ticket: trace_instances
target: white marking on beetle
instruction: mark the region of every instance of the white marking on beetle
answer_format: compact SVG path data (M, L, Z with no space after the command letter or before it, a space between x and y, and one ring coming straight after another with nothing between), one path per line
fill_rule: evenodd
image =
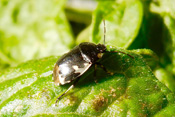
M86 55L82 53L83 59L88 62L92 62L91 61Z
M93 64L89 63L84 63L84 67L82 68L77 68L79 69L75 70L75 73L80 73L79 76L82 75L86 70L87 72L87 69Z
M69 68L68 64L63 64L59 65L59 67L61 71L62 74L69 74L70 70L69 72Z
M61 73L60 75L59 73L59 80L61 85L65 84L65 83L69 83L67 81L65 82L65 77L67 74L69 74L70 70L69 71L69 66L66 64L63 64L59 65L59 66ZM62 75L66 75L64 76Z
M64 84L72 82L69 80L65 80L68 74L69 76L70 72L70 68L68 67L71 67L67 65L69 64L61 64L60 66L59 64L59 69L61 72L61 74L59 74L59 79L60 85L64 85ZM83 68L79 68L77 65L73 65L72 68L75 70L74 73L78 73L80 74L76 77L82 76L81 75L88 70L88 68L93 64L91 62L87 63L86 61L84 64L84 67Z
M65 79L66 78L62 77L62 75L59 75L59 80L61 85L65 84Z
M84 63L84 65L85 67L89 65L91 63Z
M75 71L79 69L80 68L76 65L73 65L72 67Z

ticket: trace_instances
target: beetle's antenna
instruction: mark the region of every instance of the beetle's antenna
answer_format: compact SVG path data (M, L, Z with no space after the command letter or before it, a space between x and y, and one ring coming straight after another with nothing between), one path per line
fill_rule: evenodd
M111 51L108 53L121 53L126 55L133 59L135 58L131 55L121 51ZM108 52L108 51L107 50L107 52Z
M106 32L105 20L103 18L104 30L104 42L103 42L105 46L105 42Z

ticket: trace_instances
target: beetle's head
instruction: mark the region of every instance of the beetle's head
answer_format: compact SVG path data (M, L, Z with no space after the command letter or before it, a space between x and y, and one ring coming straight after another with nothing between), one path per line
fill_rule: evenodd
M104 53L106 50L106 46L103 44L98 44L97 47L98 52L100 53Z

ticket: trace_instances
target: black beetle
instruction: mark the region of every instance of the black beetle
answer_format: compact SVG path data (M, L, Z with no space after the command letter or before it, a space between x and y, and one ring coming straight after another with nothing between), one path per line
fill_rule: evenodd
M97 61L98 60L102 57L103 53L108 52L110 52L106 50L106 46L103 44L99 44L97 45L93 43L87 42L83 42L61 57L59 59L56 63L53 70L53 75L54 83L57 85L62 85L73 82L74 80L74 82L62 95L57 98L55 105L57 104L57 101L71 89L73 88L80 78L80 76L86 72L93 64L99 64ZM125 54L126 54L132 58L133 58L132 56L126 53L119 51L111 51L116 53L119 52ZM105 42L105 23L103 20L104 24L104 44ZM105 71L107 71L104 67L100 64L101 66Z

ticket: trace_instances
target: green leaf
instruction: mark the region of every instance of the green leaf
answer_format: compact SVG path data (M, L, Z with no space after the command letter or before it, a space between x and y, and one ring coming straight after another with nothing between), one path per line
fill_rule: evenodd
M81 79L75 87L59 100L57 108L54 105L57 97L67 90L70 84L65 85L61 86L55 86L52 80L52 72L54 64L59 57L50 57L38 60L29 61L26 63L24 63L17 67L9 69L0 73L0 115L3 116L128 116L150 116L157 115L165 110L171 117L175 112L171 110L175 107L170 107L170 105L174 105L175 101L174 94L164 85L157 80L153 74L151 70L141 55L137 54L136 50L132 51L118 49L108 46L108 51L121 51L128 54L118 53L105 53L103 57L100 61L107 69L109 71L115 73L112 75L110 75L105 72L101 68L97 68L97 85L94 81L94 67L91 67L86 73L82 75Z
M163 20L163 25L164 25L162 34L163 36L163 43L165 50L166 53L170 59L172 64L173 64L173 69L170 70L170 72L172 72L175 76L175 53L174 55L175 51L175 27L174 29L175 23L175 11L174 4L175 0L169 0L165 1L163 0L159 0L155 2L153 2L150 6L150 10L155 13L159 14Z
M0 3L0 61L0 65L5 65L5 64L13 66L25 61L33 59L40 58L53 55L61 55L67 51L72 47L73 43L73 38L67 21L64 12L64 8L65 0L56 1L30 0L31 1L18 0L10 1L2 0Z
M143 56L144 60L145 60L149 67L151 67L152 70L156 69L158 67L159 63L159 58L158 57L152 50L148 49L136 49L138 50L134 50L132 51Z
M160 81L166 85L171 91L175 92L175 79L173 78L173 74L167 70L166 70L162 68L159 68L154 71L155 73L155 75L159 80Z
M90 42L90 35L91 37L90 32L90 26L89 26L83 30L77 37L76 39L76 43L77 45L83 42Z
M103 38L104 32L103 28L104 26L102 20L103 19L105 20L106 24L106 42L107 44L115 46L124 48L128 48L132 43L137 35L139 31L142 20L143 14L143 10L141 2L137 0L126 1L122 0L123 1L115 1L117 2L111 1L105 1L99 2L99 3L94 13L93 13L92 32L92 42L97 43L103 43Z

